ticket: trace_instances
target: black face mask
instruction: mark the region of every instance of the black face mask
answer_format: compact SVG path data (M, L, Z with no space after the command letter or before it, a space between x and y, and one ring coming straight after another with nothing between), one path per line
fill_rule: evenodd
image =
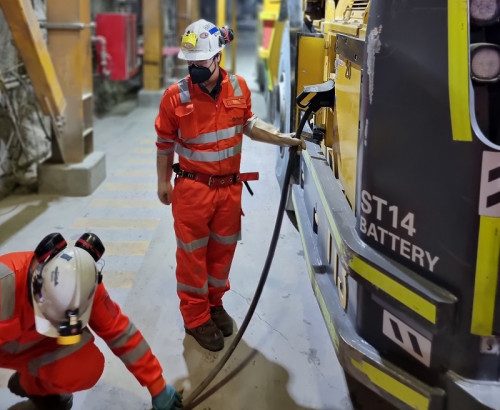
M195 84L202 83L208 80L215 71L215 67L213 72L207 67L201 66L197 66L194 64L188 66L188 70L191 78L192 83ZM212 62L216 61L213 58ZM209 67L212 65L211 63Z

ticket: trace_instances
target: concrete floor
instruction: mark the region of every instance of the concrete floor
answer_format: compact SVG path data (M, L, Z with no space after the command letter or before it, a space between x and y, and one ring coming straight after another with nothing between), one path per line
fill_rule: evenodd
M156 198L155 142L154 121L158 107L136 107L95 121L95 150L106 153L107 178L91 196L77 198L40 195L12 196L0 201L0 253L33 249L45 234L59 230L71 244L85 231L96 232L106 245L104 281L112 297L143 333L162 364L167 382L185 390L185 398L199 384L223 355L234 336L226 339L226 347L222 352L214 353L204 350L189 336L185 336L176 293L175 270L175 239L170 207L163 206ZM254 317L235 352L209 389L218 388L196 409L215 410L277 410L310 409L349 410L353 408L348 396L346 384L309 281L299 234L285 215L277 249L268 279ZM224 298L224 304L239 328L250 304L265 261L277 211L280 193L274 173L275 147L254 142L245 137L244 141L242 171L260 171L260 180L252 183L253 197L244 189L242 238L237 249L231 273L231 289ZM94 389L74 394L74 410L150 409L151 403L147 389L143 388L99 338L98 343L106 358L106 369ZM237 71L246 78L253 93L254 112L265 118L265 102L256 85L253 33L241 35L240 47L247 52L239 54ZM29 409L25 404L17 404L20 400L5 388L11 371L0 370L0 409Z

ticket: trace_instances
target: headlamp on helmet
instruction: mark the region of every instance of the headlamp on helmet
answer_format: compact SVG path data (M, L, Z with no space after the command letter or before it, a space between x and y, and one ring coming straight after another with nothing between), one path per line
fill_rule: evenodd
M188 31L183 35L181 45L184 49L189 50L194 49L196 45L197 41L197 37L196 33L193 33Z

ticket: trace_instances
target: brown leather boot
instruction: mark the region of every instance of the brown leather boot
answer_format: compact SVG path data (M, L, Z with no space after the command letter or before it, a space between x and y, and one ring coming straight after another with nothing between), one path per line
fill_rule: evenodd
M233 331L233 320L225 310L222 306L215 306L210 308L211 319L215 322L216 326L221 330L224 337L232 335Z
M10 378L8 382L8 387L11 392L19 396L28 398L38 410L69 410L72 408L73 400L73 395L69 394L41 395L28 395L20 384L20 374L16 371Z
M211 351L218 351L223 349L224 345L224 337L222 333L211 318L208 321L201 325L197 327L193 328L185 328L186 333L194 337L197 342L204 348Z

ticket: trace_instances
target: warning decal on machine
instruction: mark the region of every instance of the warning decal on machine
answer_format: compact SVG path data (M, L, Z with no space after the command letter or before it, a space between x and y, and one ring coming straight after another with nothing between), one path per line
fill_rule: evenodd
M385 310L383 312L383 334L386 336L412 356L427 366L430 366L432 345L431 341L416 331L392 314Z

